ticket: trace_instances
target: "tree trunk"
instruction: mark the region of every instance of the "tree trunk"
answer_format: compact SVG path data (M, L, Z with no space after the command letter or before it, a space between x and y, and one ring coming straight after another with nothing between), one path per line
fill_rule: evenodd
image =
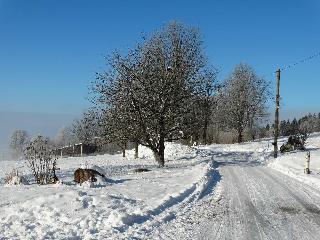
M160 167L164 167L164 150L161 154L159 151L153 151L155 159L158 163Z
M193 144L193 135L191 135L189 144L190 144L191 147Z
M198 145L199 137L199 132L197 131L194 135L194 141L196 144L197 145ZM194 144L194 143L193 142L193 144Z
M162 136L160 136L159 145L159 149L155 150L156 151L153 151L155 159L158 163L160 167L164 167L165 162L164 161L164 152L165 148L164 143L164 137Z
M242 143L243 142L242 129L238 129L238 143Z
M122 156L125 157L126 155L126 150L127 144L125 143L122 148Z
M136 140L135 143L135 153L134 157L136 160L139 156L138 152L139 150L139 144Z
M216 129L215 143L220 143L220 126L218 122Z
M207 143L207 134L208 122L209 121L205 120L203 131L203 137L202 135L203 140L203 144L206 145Z
M253 118L251 118L249 126L249 128L252 140L254 141L255 139L255 134L256 136L254 129L254 123Z
M253 142L256 138L254 131L251 135Z

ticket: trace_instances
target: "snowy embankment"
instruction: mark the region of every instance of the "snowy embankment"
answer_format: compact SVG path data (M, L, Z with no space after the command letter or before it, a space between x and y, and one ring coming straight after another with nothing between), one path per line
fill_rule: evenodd
M214 180L216 172L213 167L213 162L210 154L200 153L192 148L176 144L167 144L166 149L167 167L158 169L153 159L152 154L148 149L140 147L140 159L133 160L133 151L128 151L128 157L123 158L119 155L106 155L78 158L71 158L59 159L57 164L60 169L57 174L62 184L39 186L35 184L15 186L4 186L4 180L5 174L11 171L14 166L19 172L30 180L32 177L23 162L1 162L0 181L0 193L1 197L0 210L0 239L68 239L72 238L89 239L118 239L134 237L136 233L143 232L153 228L162 223L175 218L177 206L187 203L191 203L203 197ZM83 166L97 168L107 176L107 182L100 178L96 184L76 185L73 181L73 172L78 168ZM141 173L134 173L133 169L140 167L148 168L152 171Z
M304 171L306 160L306 156L307 152L301 151L296 151L284 154L280 154L278 158L270 160L268 166L298 180L303 182L315 188L320 189L320 133L315 133L310 136L307 140L307 150L310 151L310 166L311 174L305 174Z

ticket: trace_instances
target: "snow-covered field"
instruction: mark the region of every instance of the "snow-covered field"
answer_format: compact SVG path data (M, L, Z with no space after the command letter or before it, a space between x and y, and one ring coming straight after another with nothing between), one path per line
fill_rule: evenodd
M167 166L159 169L153 159L152 153L148 149L140 147L140 159L133 160L133 151L129 151L126 158L116 155L106 155L77 158L58 159L58 177L64 183L54 185L40 186L34 185L4 186L4 176L15 167L28 179L32 177L22 161L15 161L0 162L0 239L187 239L196 235L196 238L209 239L213 236L218 239L225 239L223 232L229 232L228 227L240 230L235 235L230 233L233 238L239 235L254 236L253 226L245 232L239 224L251 224L238 217L243 216L258 217L257 227L264 228L263 222L256 213L260 211L259 201L263 202L262 211L269 211L265 207L281 198L291 198L290 194L277 196L271 193L277 198L269 203L267 199L269 192L282 186L279 181L271 181L270 176L274 176L274 179L286 179L288 189L293 189L297 182L302 181L312 188L320 189L320 134L313 134L308 140L308 148L311 152L311 174L306 176L303 172L306 152L294 152L281 155L275 161L272 157L272 140L264 140L240 144L190 147L172 143L166 145ZM80 167L96 168L107 176L108 180L99 179L95 184L76 185L73 181L73 172ZM253 203L241 213L237 214L243 204L252 200ZM132 170L140 167L149 168L150 172L136 173ZM234 213L225 212L227 208L236 208ZM286 222L277 215L270 215L279 221ZM274 236L266 233L261 232L261 236ZM200 231L200 226L208 230ZM300 199L304 200L304 195L300 195ZM233 195L238 190L240 195ZM248 183L241 178L248 179ZM287 222L288 226L293 222ZM210 221L214 222L207 226ZM235 204L239 199L240 203Z
M28 174L23 162L1 162L0 176L1 180L0 191L1 198L0 209L0 239L111 239L130 238L134 236L136 232L144 232L147 227L152 228L162 222L169 220L175 216L170 210L176 205L186 201L192 202L202 197L207 186L211 182L214 175L214 170L210 156L200 155L192 148L176 144L169 144L166 148L166 156L168 160L167 167L161 169L156 166L150 151L145 148L140 148L140 159L133 160L133 152L128 152L128 158L123 158L119 155L107 155L79 158L67 158L58 160L58 165L61 169L58 173L58 177L62 180L63 184L40 186L34 184L17 186L5 186L3 179L6 173L11 171L15 167L22 173ZM82 166L98 168L107 176L108 180L99 179L94 185L84 184L80 186L73 183L73 171ZM151 170L150 172L134 173L133 168L145 167Z

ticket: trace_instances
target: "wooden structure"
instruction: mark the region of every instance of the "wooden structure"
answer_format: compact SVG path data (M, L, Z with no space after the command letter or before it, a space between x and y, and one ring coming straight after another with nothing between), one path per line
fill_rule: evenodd
M59 148L53 150L53 154L56 156L64 157L67 156L80 156L92 154L96 152L97 150L97 146L83 143L77 143L77 144L66 146Z

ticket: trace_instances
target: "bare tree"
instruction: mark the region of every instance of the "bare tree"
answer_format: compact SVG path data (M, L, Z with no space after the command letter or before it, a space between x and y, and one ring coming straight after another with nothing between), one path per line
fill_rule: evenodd
M216 90L220 87L216 80L217 75L217 71L214 67L210 69L206 69L199 77L199 82L196 87L197 91L195 109L194 113L196 114L196 122L199 126L194 128L194 130L199 132L199 128L202 133L202 140L203 144L207 144L208 138L208 128L212 121L213 110L216 104L216 97L215 99Z
M12 134L9 140L9 146L11 150L11 152L14 157L18 157L22 155L23 154L23 150L30 140L30 137L26 130L15 130Z
M314 132L320 131L320 119L315 116L310 114L311 115L306 116L300 120L299 121L299 127L300 133L309 134L310 134Z
M109 71L99 74L93 88L96 95L95 102L103 108L114 110L123 121L128 123L127 130L134 132L129 137L152 150L156 160L160 166L164 166L164 157L165 141L183 138L192 125L186 118L195 104L196 87L200 80L199 75L206 65L206 59L203 52L201 38L198 29L174 22L156 32L135 49L124 56L116 52L109 60Z
M251 67L245 64L240 64L235 67L233 72L227 80L226 80L224 89L219 102L219 109L225 123L228 127L237 131L238 135L238 142L243 142L243 132L246 127L253 128L256 122L262 119L266 116L266 105L269 95L269 84L262 78L257 75Z
M82 115L80 119L74 121L71 126L69 132L70 130L70 142L74 144L75 143L92 143L97 135L98 135L97 131L99 126L98 124L99 118L98 114L94 109L90 109L85 112Z
M131 124L129 121L129 117L123 112L118 108L110 109L102 114L101 115L99 123L99 136L102 142L106 144L110 143L114 143L121 148L123 157L127 156L126 155L126 150L128 142L133 139L133 134L134 130L129 128Z
M55 140L56 145L61 146L59 147L64 146L69 145L72 140L70 129L64 127L62 128L61 128L58 132L57 136Z

